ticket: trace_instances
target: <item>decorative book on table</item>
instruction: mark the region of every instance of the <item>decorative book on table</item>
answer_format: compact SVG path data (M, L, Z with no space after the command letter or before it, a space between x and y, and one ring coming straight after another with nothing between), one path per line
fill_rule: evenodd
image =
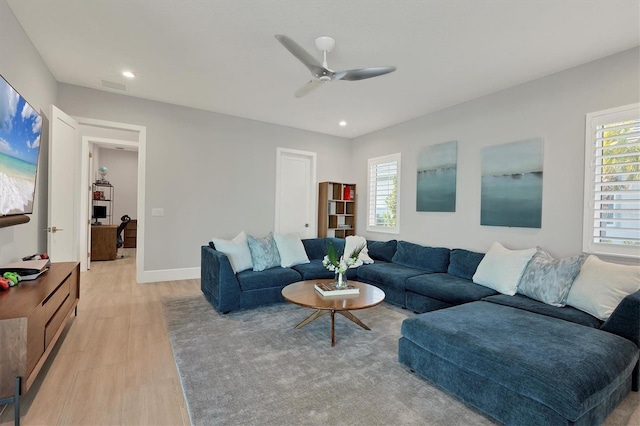
M315 290L323 296L338 296L351 295L355 295L359 294L359 288L349 284L346 288L342 289L338 289L335 287L335 283L315 283Z

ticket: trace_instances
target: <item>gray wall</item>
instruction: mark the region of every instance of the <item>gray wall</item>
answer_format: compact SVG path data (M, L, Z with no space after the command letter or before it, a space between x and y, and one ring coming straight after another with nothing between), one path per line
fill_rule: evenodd
M585 113L638 102L640 97L639 52L638 48L571 69L406 122L353 140L352 154L356 181L360 186L358 210L359 232L371 239L397 238L435 246L458 247L486 252L493 241L499 241L511 248L541 246L557 257L582 252L582 235L585 124ZM533 229L480 226L481 151L483 147L528 139L541 136L544 140L544 173L542 229ZM453 140L458 140L457 206L455 213L416 212L416 170L418 153L424 147ZM366 175L367 159L396 152L402 152L401 197L401 234L397 235L367 233L364 226L366 215Z
M349 141L344 139L233 117L62 84L58 85L5 2L0 0L0 73L37 109L48 114L48 104L55 103L68 114L147 126L146 223L145 270L199 267L199 246L214 236L232 237L241 230L260 235L272 230L274 222L275 154L276 146L318 152L318 181L329 180L355 181L359 184L358 233L373 239L399 238L426 244L466 248L483 251L496 239L513 248L541 245L557 256L581 252L583 197L584 117L587 112L638 102L639 92L639 50L635 49L419 118ZM541 229L516 229L480 226L480 155L482 147L531 138L544 137L543 223ZM457 213L419 213L415 211L416 157L422 147L452 140L459 141ZM401 235L367 234L364 225L366 210L366 159L394 152L403 154L401 221ZM34 212L31 223L0 229L0 265L46 248L47 186L47 137L44 133ZM165 217L150 217L151 207L164 207Z
M317 181L343 179L350 177L350 142L346 139L214 113L63 84L58 85L58 106L69 115L147 126L145 237L144 271L198 267L200 263L200 247L214 237L231 238L243 230L254 235L263 235L273 230L275 219L275 182L276 148L280 147L317 152ZM151 217L151 208L164 208L164 217Z
M0 74L38 111L43 115L43 134L41 139L40 165L38 172L34 205L34 212L29 223L4 228L0 228L0 265L15 261L26 255L46 251L46 233L42 230L46 228L47 216L47 191L48 125L49 105L55 102L57 91L56 82L38 53L26 35L5 1L0 1L0 59Z

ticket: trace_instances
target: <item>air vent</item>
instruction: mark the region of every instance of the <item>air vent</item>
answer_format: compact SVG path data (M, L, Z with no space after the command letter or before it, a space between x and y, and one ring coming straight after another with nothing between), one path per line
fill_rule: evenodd
M126 91L126 85L119 83L106 80L101 80L101 83L103 87L117 90Z

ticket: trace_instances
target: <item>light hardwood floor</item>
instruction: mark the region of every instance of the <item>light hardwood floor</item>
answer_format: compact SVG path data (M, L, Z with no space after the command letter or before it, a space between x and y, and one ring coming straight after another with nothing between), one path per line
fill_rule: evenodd
M92 262L92 270L81 274L80 297L77 316L72 319L31 389L21 399L21 421L24 425L190 425L189 419L163 316L161 300L165 296L200 292L199 280L188 280L157 283L137 284L135 278L135 249L123 249L125 256L114 261ZM0 406L0 426L13 426L13 405Z

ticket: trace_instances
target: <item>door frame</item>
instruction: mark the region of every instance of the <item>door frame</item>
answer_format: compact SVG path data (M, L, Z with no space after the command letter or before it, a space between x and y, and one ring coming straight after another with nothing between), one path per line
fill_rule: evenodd
M146 282L144 274L144 262L145 198L146 156L146 126L136 125L82 117L73 117L82 126L97 127L97 128L129 131L137 133L137 141L130 141L131 146L137 146L138 156L137 209L136 215L137 219L136 268L136 278L137 282ZM89 140L97 140L102 138L87 136L87 141L83 136L81 147L81 173L87 175L80 181L84 184L90 185L88 173L89 161ZM80 243L84 249L82 253L88 253L88 248L87 243L88 239L86 236L87 231L86 222L89 218L85 216L84 220L80 220L79 226L81 235L86 235L81 239ZM88 191L81 191L87 201L82 206L81 212L88 216L88 213L85 208L88 204ZM85 269L87 262L87 256L83 254L80 262L84 261ZM121 146L125 141L118 140Z
M92 190L93 176L90 172L92 158L88 154L94 152L98 145L107 149L116 149L117 147L132 148L138 153L138 142L116 139L88 136L82 136L82 143L81 154L83 161L81 167L81 180L82 184L87 190L82 192L80 201L81 206L85 206L81 211L80 224L84 223L87 225L81 229L80 238L85 244L80 248L85 250L80 252L86 254L81 259L81 268L83 268L82 261L84 260L86 266L82 270L90 269L90 258L88 255L91 246L90 217L90 210L92 202L91 193ZM137 211L136 217L140 216Z
M274 232L280 232L280 215L281 207L279 204L280 197L282 190L282 183L280 177L280 173L282 165L282 158L289 156L306 157L310 162L310 182L309 195L310 199L308 204L311 210L310 215L310 227L313 235L317 236L317 182L316 178L317 166L317 153L313 152L284 148L278 147L276 150L276 177L275 200L275 217Z

